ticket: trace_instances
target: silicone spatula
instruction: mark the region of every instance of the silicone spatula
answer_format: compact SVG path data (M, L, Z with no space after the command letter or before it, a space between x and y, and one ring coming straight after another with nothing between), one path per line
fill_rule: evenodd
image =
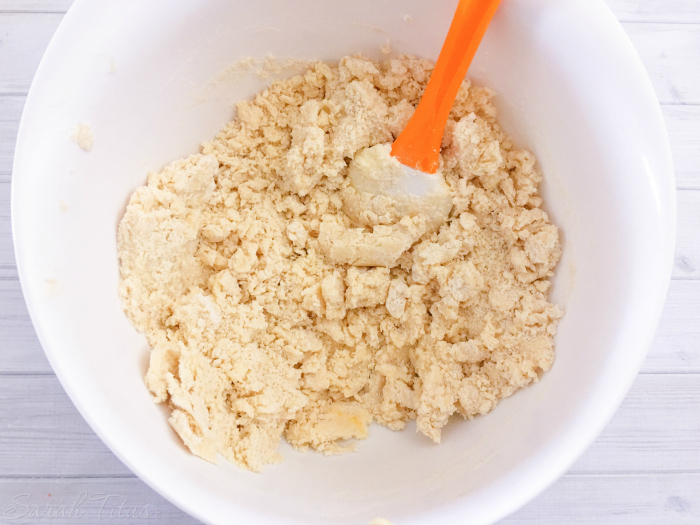
M455 99L479 45L498 7L500 0L460 0L444 43L433 71L420 102L408 123L392 145L391 154L403 165L424 173L435 174L439 166L439 156L444 129Z

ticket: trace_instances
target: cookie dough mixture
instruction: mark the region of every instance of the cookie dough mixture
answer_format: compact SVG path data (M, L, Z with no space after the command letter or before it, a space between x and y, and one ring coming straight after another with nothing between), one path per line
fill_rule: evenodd
M515 148L497 122L490 89L463 84L444 134L440 173L451 198L426 206L381 191L381 179L369 193L362 183L362 165L374 155L386 162L388 149L414 111L434 64L408 55L378 63L360 56L345 57L337 67L318 62L304 74L274 84L251 100L237 103L237 117L197 154L148 175L148 183L133 194L117 234L121 277L119 293L125 311L136 328L145 333L152 350L146 382L156 401L171 407L170 424L193 453L213 462L218 454L254 472L282 459L276 450L282 436L296 448L338 453L352 447L352 440L365 438L372 420L397 431L414 419L418 430L437 443L452 413L469 419L492 410L499 401L532 382L553 364L553 337L562 310L548 302L549 279L560 256L559 232L542 209L537 187L541 179L531 153Z

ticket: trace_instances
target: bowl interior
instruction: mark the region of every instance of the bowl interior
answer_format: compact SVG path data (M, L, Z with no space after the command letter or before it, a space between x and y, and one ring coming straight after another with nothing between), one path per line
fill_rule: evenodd
M214 466L190 455L167 424L164 411L152 403L142 381L149 348L127 321L117 300L116 228L131 192L145 182L146 172L198 150L199 141L213 136L233 115L231 104L260 90L270 80L225 69L243 57L274 56L331 60L359 51L380 59L379 48L389 40L396 51L436 58L456 3L452 2L358 0L354 2L197 0L105 3L78 0L52 42L29 95L18 141L13 188L14 235L23 287L39 337L62 383L90 424L129 467L173 502L207 522L224 523L235 517L242 523L364 523L379 515L398 523L454 522L489 523L518 508L563 472L595 436L618 405L638 369L658 318L670 270L674 221L673 180L664 130L649 84L626 38L601 0L504 0L470 71L471 78L496 90L502 125L537 156L545 178L546 207L563 233L565 255L559 266L552 298L567 309L556 339L556 364L538 383L503 402L492 414L469 422L456 419L444 430L442 445L436 446L410 428L398 434L376 425L355 454L326 458L314 453L300 454L281 444L285 462L253 475L225 462ZM94 148L86 154L69 139L77 122L89 123L94 133Z

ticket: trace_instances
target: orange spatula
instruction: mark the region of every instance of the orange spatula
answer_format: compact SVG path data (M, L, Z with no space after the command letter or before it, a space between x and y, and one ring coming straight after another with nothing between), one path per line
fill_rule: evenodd
M454 101L478 47L498 7L500 0L460 0L458 6L436 64L421 100L414 114L391 148L391 155L404 165L425 173L433 174L437 171L439 163L439 155L444 128Z

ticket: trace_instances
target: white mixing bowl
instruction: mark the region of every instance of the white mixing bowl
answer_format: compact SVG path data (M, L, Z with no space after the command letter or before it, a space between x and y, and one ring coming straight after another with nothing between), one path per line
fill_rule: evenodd
M28 96L17 143L12 192L14 238L22 287L39 338L63 386L89 424L127 466L173 503L207 523L304 524L363 524L380 515L399 525L436 523L481 525L492 523L518 509L559 477L596 437L623 399L649 346L663 303L671 270L675 223L674 175L661 113L647 77L624 32L602 0L504 0L470 71L473 80L495 88L503 126L536 154L545 177L546 205L563 233L565 255L558 269L552 298L567 309L556 340L556 363L540 382L504 401L493 413L469 422L455 419L446 429L440 447L409 429L397 434L375 424L357 453L329 458L280 446L286 461L254 475L224 461L217 467L189 454L166 422L165 411L152 403L142 381L149 353L144 338L129 325L117 300L116 228L131 192L145 182L146 172L198 150L199 141L213 136L232 116L231 101L250 96L266 83L260 78L216 76L243 56L336 59L358 51L380 58L379 49L389 38L395 51L436 58L456 4L455 0L255 0L77 0L51 42ZM94 148L87 154L69 139L77 122L88 122L94 132Z

